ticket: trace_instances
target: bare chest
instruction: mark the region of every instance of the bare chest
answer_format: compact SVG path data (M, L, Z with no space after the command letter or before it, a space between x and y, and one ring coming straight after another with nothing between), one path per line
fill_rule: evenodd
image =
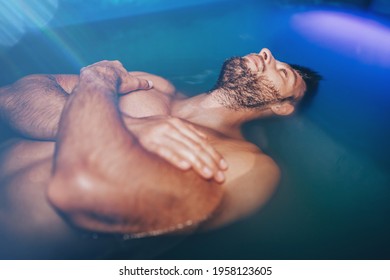
M227 162L229 167L225 172L226 179L224 183L226 187L231 187L236 184L243 184L243 182L238 179L243 178L252 171L254 166L259 163L259 157L262 153L258 147L251 143L243 139L234 139L213 134L214 133L208 133L208 130L202 130L208 137L209 142L214 148L218 152L222 155Z
M129 116L136 118L146 117L158 115L166 115L170 114L171 97L156 90L150 90L148 91L139 91L131 93L121 97L119 101L119 105L121 112Z

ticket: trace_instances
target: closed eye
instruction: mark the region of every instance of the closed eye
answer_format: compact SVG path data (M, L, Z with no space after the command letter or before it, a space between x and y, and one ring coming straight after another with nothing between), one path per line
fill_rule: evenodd
M281 69L281 71L283 74L286 79L288 77L288 73L286 69Z

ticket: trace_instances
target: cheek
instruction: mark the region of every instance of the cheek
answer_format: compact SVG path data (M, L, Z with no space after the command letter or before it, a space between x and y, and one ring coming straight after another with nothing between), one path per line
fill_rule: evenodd
M259 87L268 92L272 91L273 92L281 92L284 90L282 81L280 77L276 77L272 75L261 75L257 80L256 82L258 86Z
M289 92L291 92L291 89L288 88L284 80L279 76L280 77L273 77L273 79L269 82L273 85L274 89L280 93L280 95L284 96Z

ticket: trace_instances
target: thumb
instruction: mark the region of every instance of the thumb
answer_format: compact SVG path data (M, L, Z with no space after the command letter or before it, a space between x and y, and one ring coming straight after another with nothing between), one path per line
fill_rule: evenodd
M135 77L129 75L125 78L121 80L119 88L119 93L123 93L121 94L132 92L130 91L143 90L147 90L153 88L153 82L149 80L144 79Z

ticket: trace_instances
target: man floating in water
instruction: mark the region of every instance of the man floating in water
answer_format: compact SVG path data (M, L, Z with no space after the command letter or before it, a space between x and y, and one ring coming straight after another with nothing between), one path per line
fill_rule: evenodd
M297 68L276 60L267 48L259 52L229 59L225 63L215 88L209 92L188 98L177 92L173 85L163 78L142 72L129 72L117 61L102 61L81 69L80 75L30 75L0 90L1 117L19 136L2 144L0 151L1 158L0 175L0 242L12 248L20 248L18 252L23 256L23 248L40 248L42 256L72 256L73 245L93 253L111 245L109 236L125 235L129 237L154 236L169 233L191 232L199 227L203 230L216 228L254 212L268 200L278 183L280 172L274 161L253 144L246 141L241 133L241 127L245 122L274 115L290 115L312 84L318 83L318 76L305 68ZM92 243L82 232L102 234L106 237Z

